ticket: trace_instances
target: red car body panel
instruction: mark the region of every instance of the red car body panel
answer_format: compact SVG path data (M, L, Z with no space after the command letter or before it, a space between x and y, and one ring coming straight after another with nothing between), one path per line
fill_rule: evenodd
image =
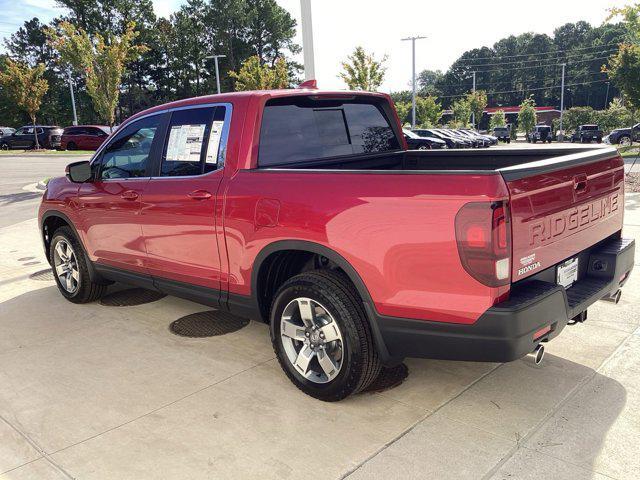
M97 150L108 137L109 133L109 127L100 125L78 125L80 126L67 127L63 132L61 138L61 149L66 150L71 142L75 145L75 149L82 150ZM108 135L102 136L94 135L87 132L80 134L71 134L69 133L76 129L88 129L91 131L95 131L99 130L104 132Z
M589 165L584 193L575 191L577 171L584 172L586 167L506 182L500 174L471 175L417 173L408 175L383 172L355 173L348 172L256 169L261 120L265 102L272 98L293 95L352 97L358 92L318 92L314 90L280 90L227 94L191 99L156 107L131 117L130 121L150 113L190 105L230 103L233 107L224 169L196 177L136 179L119 182L96 182L78 185L61 178L52 182L40 208L40 216L50 209L58 209L74 221L91 261L240 295L254 295L251 281L256 259L265 246L284 240L301 240L325 246L345 258L365 284L378 314L403 318L472 325L489 307L507 298L511 286L487 287L471 276L461 265L454 222L457 212L468 202L511 201L513 252L511 265L513 281L518 279L519 260L534 253L544 269L622 228L622 160L618 157ZM607 195L616 195L617 209L570 235L563 235L539 245L531 245L533 224ZM209 192L210 198L194 200L187 195L197 191ZM388 95L365 93L389 101ZM399 123L395 110L391 122ZM407 146L400 134L401 146Z

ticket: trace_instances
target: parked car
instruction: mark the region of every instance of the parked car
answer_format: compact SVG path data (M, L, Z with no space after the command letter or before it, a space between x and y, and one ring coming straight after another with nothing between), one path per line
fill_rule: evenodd
M618 144L622 146L627 146L632 144L632 142L640 142L640 122L632 127L626 128L615 129L608 135L604 139L605 143L614 144Z
M507 126L504 126L500 127L495 127L494 130L494 136L500 141L507 142L505 143L510 143L511 139L511 132L509 127Z
M463 148L471 148L476 147L477 143L470 139L457 133L450 129L446 128L437 128L432 130L451 139L464 143Z
M0 127L0 138L7 136L9 136L15 132L15 129L10 127Z
M532 131L527 134L527 141L529 142L536 143L537 141L552 143L553 135L551 127L546 125L536 125Z
M61 142L61 150L96 150L106 139L109 135L110 130L108 126L94 125L82 125L78 126L66 127L62 133Z
M406 142L410 150L420 150L437 149L448 148L446 142L443 140L431 137L422 137L408 129L403 129L403 134Z
M487 136L480 134L477 132L467 129L457 129L453 131L476 142L478 147L489 147L493 144L493 140Z
M368 387L384 366L396 365L406 357L505 362L531 354L540 361L546 343L561 333L567 324L584 321L587 308L599 299L616 299L634 264L634 240L621 238L624 205L623 160L615 148L591 150L570 147L560 152L545 149L468 151L408 150L389 95L363 92L325 92L310 88L222 94L183 100L152 108L131 117L100 147L91 160L69 164L66 176L49 181L38 212L41 237L60 295L77 304L98 300L109 282L121 281L197 301L227 312L268 323L274 351L286 375L303 392L326 401L337 401Z
M11 149L34 149L36 144L35 140L34 129L38 139L38 144L40 148L54 149L60 147L60 141L63 129L57 126L43 126L38 125L34 126L23 126L10 135L0 138L0 149L6 150Z
M571 143L590 143L594 141L598 143L602 143L603 132L599 129L598 125L592 124L588 125L580 125L573 134L570 139Z
M422 137L439 139L445 142L448 148L470 148L472 143L464 139L463 139L442 133L440 131L433 129L416 129L411 130Z

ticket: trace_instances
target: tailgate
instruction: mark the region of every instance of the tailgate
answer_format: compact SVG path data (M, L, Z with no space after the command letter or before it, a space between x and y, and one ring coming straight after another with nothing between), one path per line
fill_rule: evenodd
M607 148L566 155L500 170L509 188L512 225L512 283L537 273L577 254L622 229L624 205L624 177L623 160L615 149Z

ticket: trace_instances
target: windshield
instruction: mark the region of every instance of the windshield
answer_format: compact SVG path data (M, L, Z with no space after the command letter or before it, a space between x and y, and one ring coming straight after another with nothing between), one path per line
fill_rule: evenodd
M403 129L403 133L408 137L414 139L422 138L420 136L413 132L409 130L405 129Z

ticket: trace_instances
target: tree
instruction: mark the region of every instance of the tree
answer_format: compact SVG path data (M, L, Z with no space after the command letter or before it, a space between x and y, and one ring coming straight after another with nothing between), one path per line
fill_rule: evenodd
M565 112L563 119L563 127L565 131L572 132L576 130L579 125L597 123L596 116L596 111L591 107L587 106L585 107L572 107Z
M240 91L253 90L284 89L290 86L289 76L286 61L283 59L277 59L273 67L261 64L260 58L256 55L246 60L242 65L238 72L229 72L230 77L235 80L235 89Z
M442 80L443 76L442 71L438 70L430 70L426 69L418 74L417 79L417 84L421 95L437 95L439 92L437 85Z
M535 103L534 99L530 97L530 98L523 101L520 105L520 109L518 115L518 125L521 131L527 134L531 131L536 124L537 118L535 107Z
M405 101L395 102L396 110L400 121L403 126L411 123L412 107L412 103Z
M425 97L416 97L416 123L422 127L432 127L437 124L441 117L443 112L441 105L437 101L435 97L431 96Z
M386 70L384 66L387 58L385 55L380 61L375 59L373 55L368 55L361 46L357 46L352 55L348 56L348 60L341 63L343 71L338 76L343 79L350 90L376 91L383 82Z
M453 116L454 121L456 126L465 128L469 125L472 109L467 96L465 96L455 101L452 106Z
M120 93L122 78L128 63L138 58L148 48L141 45L134 45L133 41L139 33L134 30L135 24L130 22L122 35L107 34L106 38L100 34L96 34L92 37L85 31L77 28L69 22L63 22L59 25L60 33L50 28L48 34L51 43L60 54L61 61L68 64L84 77L87 90L93 102L95 110L112 128L115 123L115 113Z
M611 79L622 91L626 100L636 109L640 108L640 45L632 44L621 44L617 53L609 61L610 66L605 69Z
M623 104L619 98L615 98L609 105L607 109L605 110L595 112L595 121L603 131L608 132L614 129L619 128L627 127L633 124L633 114Z
M7 59L5 63L5 67L4 71L0 72L0 84L3 89L19 108L25 111L29 116L34 127L36 124L36 116L40 108L43 97L47 91L48 87L48 82L43 77L45 69L44 64L38 64L36 67L32 68L24 64ZM34 128L35 149L39 149L39 144L36 129Z
M483 114L488 102L486 92L482 90L478 90L474 92L470 92L467 96L467 101L474 116L476 124L481 122Z
M489 124L489 130L492 131L497 127L502 127L506 126L506 118L504 110L500 109L493 114L490 119Z

